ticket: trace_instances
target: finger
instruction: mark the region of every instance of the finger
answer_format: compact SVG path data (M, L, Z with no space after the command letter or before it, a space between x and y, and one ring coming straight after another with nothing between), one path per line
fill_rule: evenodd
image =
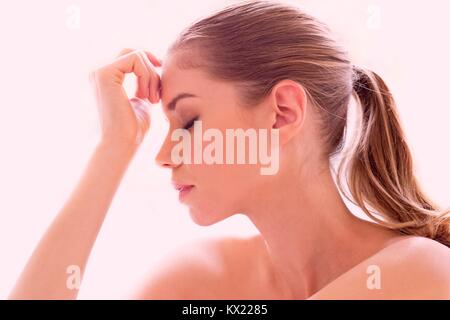
M140 61L139 64L144 66L146 70L145 76L138 76L137 74L137 85L135 93L135 96L142 99L147 99L151 96L150 89L150 84L152 81L152 75L153 71L149 69L149 68L146 63L143 59L141 54L137 51L135 53Z
M117 58L129 53L133 52L134 51L136 50L134 49L128 48L124 48L124 50L123 48L117 56L116 56Z
M140 98L147 99L149 95L149 85L151 73L146 64L141 57L142 56L135 51L133 51L126 53L128 51L123 51L124 55L121 56L113 62L113 65L120 71L125 74L128 73L134 73L137 78L137 88L136 95Z
M159 65L160 65L159 60L151 53L147 51L141 50L137 50L129 48L125 48L119 53L119 57L133 53L138 54L149 71L150 75L148 83L148 90L143 87L146 86L147 80L145 77L137 77L137 83L136 96L146 99L149 98L151 99L152 103L157 103L160 98L159 87L160 89L160 78L152 62L152 61Z
M149 87L150 95L149 93L150 99L155 102L154 103L158 102L160 98L159 93L160 81L160 77L148 57L143 51L139 51L140 56L141 55L142 59L150 71L150 78Z
M145 54L152 63L153 64L156 66L162 66L162 60L157 58L155 55L148 51L145 51L144 49L143 53L145 53Z
M135 96L141 98L147 99L149 95L149 88L148 90L144 89L147 85L146 79L143 78L138 76L136 79L136 89ZM117 57L121 57L128 54L135 52L139 52L139 50L129 48L125 48L120 51L120 52Z
M158 58L152 53L148 51L143 50L139 50L143 52L151 62L154 66L162 66L162 60ZM117 57L127 54L134 51L138 51L138 50L129 48L126 48L122 49Z

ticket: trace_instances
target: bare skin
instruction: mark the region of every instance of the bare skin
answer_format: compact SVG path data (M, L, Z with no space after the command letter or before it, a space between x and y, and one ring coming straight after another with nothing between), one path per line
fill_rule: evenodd
M122 85L126 73L135 73L138 83L136 97L155 103L159 100L158 92L160 79L155 70L155 66L160 66L158 59L148 52L135 52L129 49L124 49L115 61L92 72L90 76L96 95L102 131L101 138L78 184L38 244L8 298L13 299L76 299L79 288L67 286L68 270L73 266L79 268L81 279L92 248L118 186L138 147L135 140L147 132L150 124L150 113L144 108L134 111Z
M289 80L280 81L261 104L250 109L242 108L237 102L237 92L232 84L214 80L200 70L184 70L177 67L177 55L166 57L161 78L154 69L162 64L149 52L124 50L116 60L92 73L102 125L101 139L78 185L38 245L10 295L10 299L75 299L79 291L67 288L67 266L78 265L83 273L91 250L117 188L139 145L136 140L147 132L150 124L150 114L146 108L134 111L122 86L125 73L134 73L137 77L137 97L150 103L161 102L171 127L156 159L160 166L171 170L173 181L194 186L184 200L194 223L205 226L219 222L239 212L245 215L259 230L259 235L246 239L222 239L192 244L176 253L158 269L154 269L133 298L146 299L328 299L350 298L365 299L427 298L450 299L450 249L432 240L418 237L406 237L395 232L355 217L345 205L332 179L328 161L323 159L315 114L301 85ZM202 120L204 129L215 128L223 132L226 128L278 128L280 135L280 171L274 176L261 176L258 165L239 165L175 164L170 157L174 143L170 138L173 130L184 126L196 117ZM367 286L367 266L376 265L381 270L382 289L370 290ZM168 110L169 102L184 91L197 96L180 100L175 110Z
M450 278L448 271L449 262L447 248L431 240L413 236L398 236L387 242L385 247L373 255L364 259L309 297L294 296L289 286L274 267L264 241L260 234L249 238L228 238L189 244L188 253L182 248L160 266L160 271L153 271L149 277L136 292L132 299L215 299L219 300L238 299L287 300L298 299L321 300L346 299L358 300L397 299L450 299L448 285ZM367 289L368 266L378 265L382 271L381 289ZM198 248L198 254L192 254L192 247ZM439 259L439 254L444 254L444 259Z

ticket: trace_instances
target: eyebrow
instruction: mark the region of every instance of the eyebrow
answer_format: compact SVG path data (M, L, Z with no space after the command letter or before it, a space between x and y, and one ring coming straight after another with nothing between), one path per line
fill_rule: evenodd
M182 99L184 98L188 98L197 97L196 95L189 93L180 93L173 99L172 100L172 101L168 103L168 110L175 110L177 102Z

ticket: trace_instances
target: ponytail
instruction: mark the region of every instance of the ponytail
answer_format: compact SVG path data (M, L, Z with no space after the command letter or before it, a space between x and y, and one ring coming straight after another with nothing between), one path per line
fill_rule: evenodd
M386 84L376 73L369 70L353 66L354 81L353 94L361 108L362 120L361 129L355 146L346 162L348 166L348 174L347 183L354 200L352 200L344 193L347 198L360 207L370 218L384 226L404 234L421 236L430 238L450 247L450 223L449 210L441 211L425 195L419 186L413 173L413 162L398 116L395 102ZM344 163L340 163L338 174L338 182L342 191L340 176ZM374 209L376 214L370 211L365 204Z
M201 67L214 78L239 84L238 96L242 105L251 106L258 105L262 98L266 97L276 83L284 79L291 79L303 85L319 116L323 160L327 160L340 153L346 126L347 107L353 95L360 104L362 111L361 134L353 151L339 166L336 176L340 189L349 200L361 207L368 216L383 225L406 234L430 237L450 247L450 217L438 209L422 192L414 177L412 159L399 122L394 101L386 85L377 74L360 68L351 68L348 52L336 42L328 26L295 7L279 3L263 1L248 1L243 4L233 5L196 22L185 29L170 47L168 53L182 52L181 64L185 67ZM349 161L347 184L356 202L347 196L340 182L342 166ZM377 216L368 209L366 205L377 211ZM194 51L201 52L201 57L197 54L190 54Z

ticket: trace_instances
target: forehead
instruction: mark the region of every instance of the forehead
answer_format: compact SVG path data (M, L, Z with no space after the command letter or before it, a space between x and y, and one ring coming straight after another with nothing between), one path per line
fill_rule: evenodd
M176 63L176 56L170 54L164 61L161 76L161 104L165 113L171 113L172 111L168 109L170 102L178 95L182 93L187 93L197 96L197 97L178 100L180 101L184 100L188 101L193 100L197 100L205 102L214 100L215 102L219 96L223 99L233 94L232 86L224 82L212 79L207 73L200 69L180 69Z

